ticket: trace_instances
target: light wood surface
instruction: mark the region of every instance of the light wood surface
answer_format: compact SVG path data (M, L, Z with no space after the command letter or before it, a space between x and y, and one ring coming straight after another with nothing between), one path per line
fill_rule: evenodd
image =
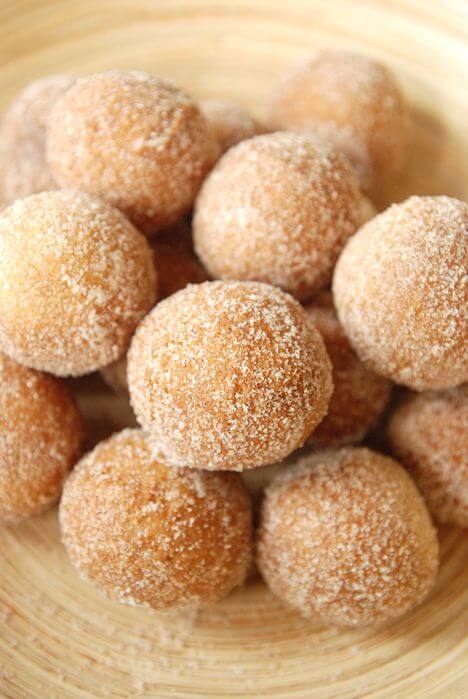
M158 615L108 602L74 573L60 544L55 510L48 515L0 532L0 696L14 699L130 697L229 698L239 697L298 698L422 698L459 699L468 696L468 569L468 538L459 529L441 529L442 563L437 585L427 603L384 629L344 632L307 623L281 606L257 579L219 605L198 614ZM383 192L380 204L413 193L442 193L468 198L468 90L466 86L468 27L466 2L445 0L360 0L268 0L225 2L186 0L78 0L72 1L2 0L0 4L0 108L29 80L53 72L85 73L111 67L141 68L172 78L197 96L233 96L259 114L273 79L283 68L317 46L330 45L358 48L382 59L393 68L410 99L416 119L414 146L409 167L391 192ZM85 381L80 401L100 435L131 420L127 408L102 389L94 399Z

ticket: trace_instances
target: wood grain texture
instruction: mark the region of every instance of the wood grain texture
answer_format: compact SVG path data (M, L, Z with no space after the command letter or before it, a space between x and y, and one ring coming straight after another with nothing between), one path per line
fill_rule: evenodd
M46 516L0 531L0 696L11 698L177 697L183 699L208 697L311 698L460 698L468 695L468 592L468 538L453 527L441 529L442 565L437 584L429 600L414 612L382 629L344 632L307 623L281 606L257 579L219 605L195 615L158 615L108 602L74 573L60 544L55 510ZM81 74L112 67L142 68L171 78L198 96L235 97L261 117L263 101L279 71L317 46L341 46L364 50L392 66L410 99L415 117L414 146L409 167L390 192L382 192L380 205L411 193L442 193L468 198L468 92L466 85L468 26L466 2L450 0L333 0L240 0L233 2L190 0L22 0L3 0L0 6L0 108L29 80L54 71ZM80 387L82 404L100 437L109 429L106 420L120 428L130 418L124 403L116 403L104 388L94 399L86 382Z

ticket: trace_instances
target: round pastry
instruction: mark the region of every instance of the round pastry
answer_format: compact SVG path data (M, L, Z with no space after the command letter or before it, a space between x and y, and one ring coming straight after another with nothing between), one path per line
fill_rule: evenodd
M221 153L223 153L233 146L264 131L257 121L243 107L231 100L211 98L203 100L200 104L201 111L205 116L220 146Z
M330 362L319 333L314 329L301 306L293 298L276 288L255 282L215 281L187 287L158 304L137 329L129 352L128 377L131 400L138 420L150 436L158 457L167 465L210 469L241 470L278 461L303 444L326 412L332 389Z
M117 209L86 194L70 191L49 191L18 200L0 214L0 347L7 355L27 366L59 375L81 375L102 367L119 358L125 352L137 324L154 304L156 281L152 252L146 240Z
M414 483L402 467L394 460L365 448L345 448L340 450L317 453L299 460L296 466L279 475L267 489L261 512L257 543L257 561L261 574L274 593L305 616L314 618L326 624L361 627L398 617L418 604L426 597L434 582L438 566L438 540L425 504Z
M324 50L318 52L289 71L274 90L269 107L269 123L272 128L314 133L329 140L335 147L347 156L357 172L363 189L375 193L384 183L401 170L407 159L410 140L410 120L405 101L392 76L386 68L372 58L348 51Z
M55 378L21 366L0 353L0 523L10 524L40 513L53 506L59 498L64 478L79 457L83 434L83 426L78 410L64 385Z
M141 430L127 429L102 442L79 462L66 483L60 506L60 522L63 542L72 561L83 578L95 584L109 597L125 604L148 606L157 609L167 609L206 605L223 597L244 580L251 558L252 519L250 499L238 474L218 474L185 469L170 469L163 466L153 457L146 438Z
M145 233L151 234L175 222L190 209L204 177L218 157L219 151L218 145L205 119L191 98L171 83L142 72L114 70L80 79L56 104L51 113L48 134L48 156L53 176L62 187L78 189L99 196L120 209Z
M457 388L440 392L427 392L420 394L409 394L397 407L391 416L388 426L388 436L393 451L410 471L419 487L434 518L440 522L468 528L468 460L466 449L468 438L468 384Z
M345 444L360 441L371 428L375 425L385 409L391 394L391 383L385 378L378 375L366 368L352 349L336 316L329 291L320 293L306 309L308 315L322 336L333 367L333 383L334 387L327 414L309 438L308 443L317 447L341 446Z
M423 197L413 196L402 203L395 204L362 227L346 246L336 266L333 283L334 303L345 332L360 358L372 369L396 382L418 390L449 388L468 380L468 344L466 340L466 271L468 264L468 204L448 197Z
M327 145L311 137L290 133L273 133L252 138L237 145L224 155L207 178L197 199L193 224L195 249L211 277L262 281L278 286L300 299L305 299L329 283L336 260L345 242L356 231L362 202L356 179L346 159Z
M50 172L46 156L46 127L50 112L57 99L63 95L76 80L70 75L51 75L35 81L26 86L13 101L3 117L0 126L0 204L9 204L16 200L44 190L55 189L56 185Z

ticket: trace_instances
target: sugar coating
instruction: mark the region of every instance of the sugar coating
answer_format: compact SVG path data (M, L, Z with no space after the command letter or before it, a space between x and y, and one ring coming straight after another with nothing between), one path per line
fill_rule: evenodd
M413 197L394 205L368 223L349 241L336 265L333 282L334 303L341 323L352 345L360 357L371 369L399 383L418 390L449 388L468 380L467 305L467 274L468 204L449 197Z
M48 157L54 177L62 187L75 188L101 197L120 209L145 233L151 234L175 222L190 209L203 179L218 156L219 147L203 115L190 97L171 83L143 72L113 70L80 79L56 104L51 113L48 134Z
M333 367L333 379L334 389L326 415L317 428L311 435L308 441L312 446L328 447L337 446L360 441L371 427L375 425L387 405L391 392L391 382L369 370L359 359L350 345L336 315L330 292L322 292L305 308L308 316L322 336Z
M384 181L401 170L407 158L411 132L409 115L404 98L389 71L381 64L369 57L348 51L324 50L316 53L292 68L280 81L274 90L269 103L269 124L272 128L314 133L328 140L349 158L357 173L363 190L375 193Z
M87 194L70 191L52 191L36 194L16 202L0 214L0 348L15 360L30 367L59 375L81 375L106 365L122 356L139 321L154 304L156 296L156 277L151 250L145 239L118 210Z
M244 140L250 138L263 132L264 128L240 105L233 100L211 98L201 101L200 107L216 137L222 153L226 152L228 149Z
M261 511L257 543L257 561L262 575L273 592L305 616L338 626L365 626L398 617L421 602L432 587L438 569L438 540L424 502L412 480L398 462L368 449L348 448L320 452L298 460L297 465L281 473L267 489Z
M47 162L46 153L46 126L51 109L57 100L75 81L74 77L60 74L48 76L32 82L19 93L3 116L0 126L0 202L6 205L19 198L56 187Z
M95 584L108 596L126 604L148 606L157 609L165 609L204 605L222 598L243 581L251 558L252 520L250 499L238 474L217 474L186 469L168 469L153 458L147 439L141 430L126 429L100 444L79 462L66 483L60 506L60 523L63 542L72 561L82 577Z
M82 421L77 409L65 386L54 378L22 366L0 354L0 523L11 524L42 512L55 504L59 497L65 476L78 458L83 437Z
M356 231L361 200L356 178L345 158L317 139L294 133L275 133L255 137L243 142L231 149L223 156L205 181L196 202L193 224L195 248L206 269L213 277L268 282L283 289L303 300L329 283L335 262L345 242Z
M168 465L210 469L241 470L279 461L303 443L325 414L332 390L331 366L321 338L298 303L279 289L261 283L228 281L215 281L187 287L158 304L137 329L129 351L128 378L132 405L140 424L148 431L158 457Z
M456 388L439 392L426 392L418 395L408 394L397 407L391 417L388 426L388 435L391 446L395 454L410 471L418 485L434 518L440 522L452 524L463 527L468 527L468 459L466 447L468 440L468 384Z
M162 300L179 290L184 288L190 283L200 283L207 280L207 275L193 252L190 227L185 222L181 222L161 233L156 239L149 242L154 252L154 261L157 272L158 282L158 299ZM126 356L101 370L102 375L107 384L117 392L123 395L128 395L127 368L127 360Z

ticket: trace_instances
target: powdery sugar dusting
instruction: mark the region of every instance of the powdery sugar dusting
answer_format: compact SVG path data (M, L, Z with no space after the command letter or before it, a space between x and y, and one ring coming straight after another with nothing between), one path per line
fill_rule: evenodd
M0 202L6 204L34 193L55 188L55 183L49 169L46 156L46 130L48 118L51 110L58 98L74 84L76 78L66 75L51 75L32 82L17 96L4 115L0 127Z
M302 444L325 414L332 389L330 363L320 336L311 325L299 304L280 290L263 284L248 282L208 282L188 287L162 302L146 317L137 330L129 352L128 376L132 404L140 422L149 432L156 451L165 464L198 468L240 470L278 461Z
M119 211L88 195L70 191L57 191L38 194L16 202L0 215L0 346L10 356L31 367L60 375L81 375L108 364L124 354L137 323L154 304L156 279L151 251L146 241Z
M407 158L410 136L410 122L405 102L393 78L386 68L369 57L346 51L318 51L313 56L297 65L280 81L271 98L269 108L271 128L312 132L326 139L347 156L358 174L361 185L366 191L377 191L378 183L400 170Z
M332 304L331 293L322 291L306 309L308 316L322 336L333 366L333 380L334 388L327 414L308 440L311 445L326 447L337 446L360 441L369 429L374 426L387 405L391 392L391 382L367 369L352 349L338 320Z
M441 392L428 392L418 395L408 395L395 410L390 419L388 430L389 439L394 452L411 471L433 515L438 521L468 528L468 459L466 447L468 439L468 384L457 388Z
M19 365L0 353L0 522L13 523L23 518L38 514L55 504L60 494L63 479L78 457L83 437L83 429L80 416L65 387L56 379Z
M404 470L393 460L364 448L347 448L336 451L327 451L300 459L295 467L284 472L268 487L262 509L258 540L258 563L263 577L275 593L306 616L317 617L323 622L347 626L363 626L399 616L422 601L433 584L438 566L438 542L425 505L414 484Z
M51 115L48 137L48 154L53 174L61 186L75 188L100 196L119 208L144 232L150 234L174 222L190 209L203 179L219 154L219 147L205 119L191 98L171 83L138 71L122 71L115 70L82 78L55 106Z
M349 241L336 266L333 283L334 299L339 318L349 339L362 360L378 373L417 390L448 388L468 380L467 295L466 272L468 265L468 204L446 197L412 197L400 204L395 204L367 224Z
M126 429L99 445L79 463L66 483L60 507L60 521L63 540L72 561L84 578L96 584L110 597L129 605L144 605L159 609L180 608L203 605L218 600L243 582L251 557L251 502L238 474L216 474L189 470L167 469L154 460L144 432Z
M243 142L226 153L205 181L196 203L194 222L195 249L212 277L262 281L279 286L302 300L328 284L338 255L346 241L355 232L359 219L361 199L355 176L345 158L317 139L293 133L276 133L255 137Z

